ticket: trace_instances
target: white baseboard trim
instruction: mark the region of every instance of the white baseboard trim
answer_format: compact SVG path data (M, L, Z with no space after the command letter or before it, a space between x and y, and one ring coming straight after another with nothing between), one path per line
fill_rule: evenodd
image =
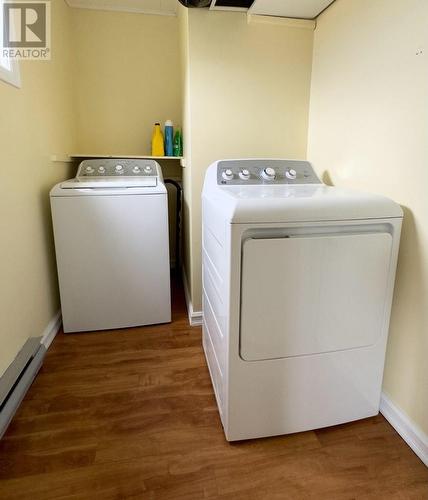
M54 339L60 328L62 323L61 310L59 310L51 320L48 324L44 331L42 335L41 344L45 346L46 349L48 349Z
M382 393L380 407L380 411L382 414L400 435L403 439L428 468L428 437L403 411L397 407L385 393Z
M188 317L190 326L202 326L202 311L194 311L190 296L186 273L183 266L182 271L182 278L185 297L186 304L188 313Z

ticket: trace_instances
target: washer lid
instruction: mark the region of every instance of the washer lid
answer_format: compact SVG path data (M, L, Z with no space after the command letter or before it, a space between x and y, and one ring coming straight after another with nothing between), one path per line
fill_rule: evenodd
M81 161L75 178L60 183L53 187L50 193L51 197L65 198L66 197L139 195L165 195L166 191L160 166L156 161L149 159L98 158Z
M104 189L109 188L117 188L140 187L157 187L157 176L131 177L126 176L120 177L110 177L106 176L102 177L86 177L78 177L64 182L60 184L61 189L80 189L95 188L93 189L102 188Z

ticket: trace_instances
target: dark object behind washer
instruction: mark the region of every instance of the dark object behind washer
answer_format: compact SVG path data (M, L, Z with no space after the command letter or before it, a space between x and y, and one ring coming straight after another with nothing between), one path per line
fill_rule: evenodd
M175 248L176 258L175 269L176 273L180 273L181 263L181 216L182 194L182 188L180 184L176 181L172 179L164 179L164 183L172 185L176 188L177 192L176 199L176 223Z

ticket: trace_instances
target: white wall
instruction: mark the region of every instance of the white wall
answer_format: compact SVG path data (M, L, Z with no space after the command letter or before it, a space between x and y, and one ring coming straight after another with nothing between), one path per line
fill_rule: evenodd
M313 72L311 93L308 159L336 185L358 188L383 194L392 198L402 205L405 213L384 380L384 389L396 405L409 415L427 434L428 431L428 297L428 125L428 2L424 0L338 0L318 19L314 42Z
M214 160L225 158L254 157L274 157L305 158L306 150L313 34L313 24L309 22L276 22L248 24L246 13L214 12L203 9L189 9L188 16L187 48L188 52L187 85L189 102L187 119L192 125L186 128L188 134L185 154L190 182L185 183L187 204L190 210L186 247L189 256L186 271L191 290L192 303L195 310L201 310L201 193L205 171Z

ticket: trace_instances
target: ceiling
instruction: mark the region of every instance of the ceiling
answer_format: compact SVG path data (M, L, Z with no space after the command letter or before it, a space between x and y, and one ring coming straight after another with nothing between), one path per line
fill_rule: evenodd
M178 0L66 0L71 7L75 7L91 9L123 11L139 13L163 15L176 15Z
M255 0L252 6L249 10L249 14L260 15L266 15L293 18L314 19L335 0Z
M259 15L276 16L293 18L314 19L335 0L255 0L248 12L253 15ZM178 0L66 0L69 5L73 7L92 9L124 11L149 14L168 15L176 15L178 4ZM233 5L234 0L212 0L211 8L223 9L225 8L215 3ZM226 10L248 10L246 9L235 9L226 7Z

